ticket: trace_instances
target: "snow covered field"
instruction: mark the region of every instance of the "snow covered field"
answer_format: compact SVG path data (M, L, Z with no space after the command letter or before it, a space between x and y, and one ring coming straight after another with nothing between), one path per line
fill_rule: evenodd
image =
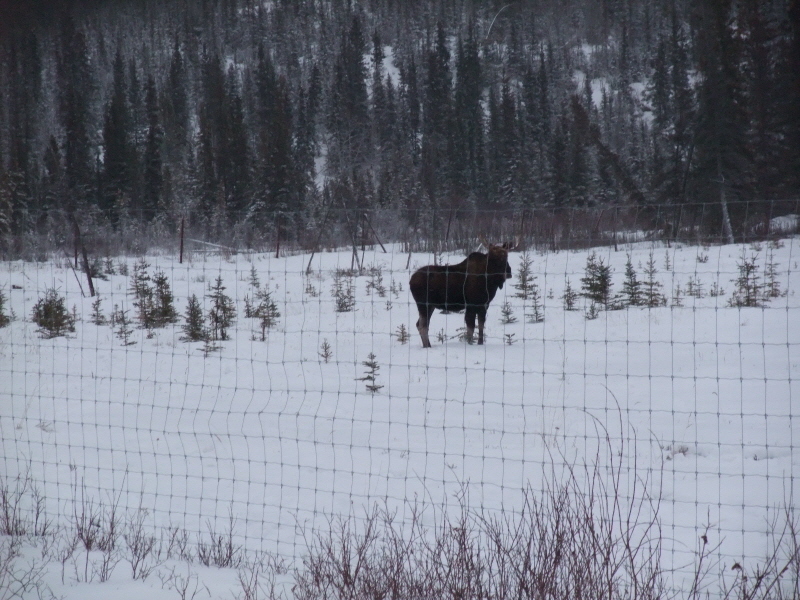
M195 254L181 265L175 255L148 255L149 273L166 273L181 318L177 324L151 330L135 328L125 346L115 327L91 323L93 298L81 296L84 275L72 271L67 260L0 263L0 288L16 318L0 331L0 474L12 488L16 477L30 477L54 523L68 528L88 503L144 516L145 527L161 537L170 527L187 532L188 552L232 523L235 543L250 552L270 551L295 564L316 528L326 527L332 515L361 515L376 502L397 510L398 520L409 517L410 502L433 506L458 505L456 494L466 488L471 510L513 512L519 510L523 490L543 488L543 476L568 464L608 467L609 455L622 467L623 489L632 491L637 477L649 480L651 496L661 498L659 516L664 541L662 565L676 570L675 583L689 588L699 539L705 532L714 548L720 572L738 563L753 566L767 552L769 524L800 494L800 248L793 237L775 244L666 248L643 243L593 251L613 268L613 294L621 294L629 253L640 282L651 256L668 305L599 312L592 320L582 297L576 311L563 310L565 279L578 292L590 251L532 254L532 273L541 293L544 322L531 323L532 301L516 297L521 253L511 253L512 278L487 311L487 344L467 345L457 337L463 315L435 313L431 322L432 349L423 350L415 326L417 313L408 291L408 278L414 269L434 261L431 255L409 255L396 246L368 249L362 260L368 268L351 278L339 272L339 284L353 283L354 311L338 312L333 292L338 270L351 269L351 251L275 258L273 254ZM165 577L133 581L130 567L124 560L100 583L79 550L61 562L52 555L44 562L43 580L57 597L175 598L179 587L164 584ZM192 293L202 300L207 311L209 288L219 276L237 308L237 318L226 341L206 353L203 342L182 342L185 303ZM44 340L31 320L31 310L47 288L56 288L76 315L75 333ZM744 256L755 256L761 284L770 261L778 294L759 307L729 307ZM236 571L167 562L159 567L190 579L198 597L238 597ZM133 320L135 309L129 287L138 257L109 259L115 274L94 282L107 318L116 304ZM253 300L254 272L281 313L265 342L257 319L245 318L245 298ZM17 564L40 558L40 545L25 544ZM372 352L378 367L373 382L364 363ZM444 262L460 262L462 255L444 255Z

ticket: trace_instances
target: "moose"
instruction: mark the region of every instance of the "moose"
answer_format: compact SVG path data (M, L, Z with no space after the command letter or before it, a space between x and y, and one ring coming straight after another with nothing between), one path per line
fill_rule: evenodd
M459 312L464 310L468 344L473 342L476 315L478 319L478 344L484 344L484 325L488 306L497 292L512 275L508 260L509 244L494 245L483 242L489 253L473 252L461 263L450 265L431 265L420 268L412 276L409 283L411 293L418 307L419 315L417 326L424 348L431 348L428 332L431 316L436 308L446 312Z

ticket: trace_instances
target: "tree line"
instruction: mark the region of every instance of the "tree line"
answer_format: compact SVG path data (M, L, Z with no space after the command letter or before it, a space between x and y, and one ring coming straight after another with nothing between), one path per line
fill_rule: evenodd
M330 209L399 209L418 216L458 210L509 210L572 207L673 207L673 227L690 224L698 206L709 207L737 233L759 216L750 202L767 200L770 207L798 200L800 175L800 3L771 0L637 0L520 0L512 3L465 0L271 0L166 0L69 1L8 8L0 30L0 229L6 239L64 228L67 221L114 230L162 223L171 228L183 217L211 240L243 230L278 233L288 238L323 228Z

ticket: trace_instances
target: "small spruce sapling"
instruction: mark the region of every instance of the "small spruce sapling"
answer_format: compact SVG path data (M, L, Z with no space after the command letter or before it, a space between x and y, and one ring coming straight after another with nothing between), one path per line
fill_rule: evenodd
M266 330L275 326L280 318L281 314L276 304L272 298L271 292L266 288L262 289L258 289L255 293L255 297L256 305L250 303L248 312L248 302L246 302L246 316L259 319L259 323L261 330L261 341L266 341Z
M501 319L501 323L505 325L510 324L517 322L517 319L513 312L510 302L507 301L502 304L501 311L502 316Z
M174 298L169 281L164 271L159 270L154 273L152 280L154 285L151 321L155 327L163 327L170 323L174 323L178 321L178 315L174 306Z
M643 283L643 299L644 305L651 308L666 305L666 297L661 293L662 283L655 278L658 271L655 262L653 252L651 252L644 271L646 278Z
M130 322L127 316L128 311L120 309L117 312L115 316L115 321L117 328L116 333L117 337L121 340L124 346L128 346L136 343L130 340L130 337L133 331L130 326Z
M256 270L254 265L251 265L250 276L250 285L256 290L260 289L260 281Z
M757 254L753 254L748 258L744 249L741 251L740 260L737 264L739 275L736 279L730 280L734 283L735 287L728 304L733 307L756 307L761 306L761 286L759 282L760 278L757 272Z
M671 306L674 308L680 308L684 307L683 300L683 295L682 297L683 292L679 283L674 290L673 293Z
M597 257L596 253L592 252L587 258L587 263L585 269L585 276L581 278L583 295L596 304L600 304L607 308L611 295L611 267L604 264L602 257Z
M140 258L134 265L133 275L130 286L130 290L134 297L133 304L137 311L137 318L141 326L149 329L153 327L155 318L154 301L154 289L151 283L152 281L147 271L150 266L144 258Z
M8 325L11 321L10 317L5 314L5 306L7 299L3 289L0 289L0 327L4 327Z
M325 363L329 362L333 355L332 348L328 340L324 339L321 345L319 356L323 359Z
M564 293L561 297L563 304L564 310L571 311L577 310L577 302L579 295L571 286L569 278L567 278L565 284Z
M404 291L403 290L402 282L396 282L393 278L390 285L390 291L394 294L395 298L399 298L400 292Z
M207 331L202 340L204 343L201 349L205 359L213 352L219 349L222 347L215 343L208 331Z
M387 291L383 284L382 271L381 267L372 266L368 271L369 280L367 282L366 287L366 291L368 294L374 290L380 298L385 298Z
M362 361L362 365L368 368L366 369L364 377L358 379L362 381L366 381L366 389L374 395L378 391L385 386L377 384L377 377L380 367L377 361L374 353L370 353L366 361Z
M629 306L638 306L643 303L641 285L638 279L636 271L632 263L631 255L628 253L625 269L625 279L622 288L622 293L625 303Z
M778 280L778 272L777 268L778 264L774 260L774 255L771 249L768 252L764 270L763 297L766 301L782 296L782 294L780 287L780 283Z
M541 300L541 294L537 284L533 282L529 295L532 312L526 314L529 323L539 323L544 321L544 317L543 304Z
M593 300L585 313L585 318L588 320L594 320L598 318L599 314L599 310L596 303Z
M188 341L201 341L206 337L205 332L205 320L199 300L195 294L191 295L188 300L185 316L185 322L182 326L184 335L181 339Z
M517 283L514 284L514 288L518 290L515 296L524 300L527 300L534 287L536 278L532 274L532 259L527 251L522 253L517 273Z
M93 302L92 305L91 322L97 326L104 325L107 323L107 319L103 314L101 308L102 299L98 296Z
M45 291L45 296L38 299L37 303L33 308L31 317L33 322L39 326L38 333L45 339L53 338L59 336L65 336L69 333L75 331L75 316L68 311L65 304L65 298L61 296L55 288L50 288Z
M207 296L211 303L211 307L208 312L209 328L210 334L214 341L228 339L228 329L234 321L236 316L236 311L232 299L223 292L227 288L222 285L222 277L218 275L214 284L209 287L210 292Z
M690 276L686 284L685 292L687 297L693 297L702 298L702 290L699 278L695 276ZM698 296L698 288L700 288L700 293Z
M397 329L396 335L397 339L401 344L405 344L409 341L410 337L407 329L405 325L401 323Z
M317 298L319 296L319 292L313 284L310 277L307 277L306 284L304 292L313 298Z
M334 276L334 282L332 291L335 301L335 308L336 312L348 312L353 311L355 304L355 294L352 274L338 269Z

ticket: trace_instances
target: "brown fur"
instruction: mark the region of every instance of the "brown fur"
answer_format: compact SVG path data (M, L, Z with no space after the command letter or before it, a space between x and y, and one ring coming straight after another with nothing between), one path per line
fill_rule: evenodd
M498 289L503 287L504 281L512 276L508 261L508 247L491 245L488 254L473 252L463 262L452 265L430 265L419 269L412 276L409 283L410 290L419 310L418 330L425 348L431 347L428 335L430 319L435 309L451 312L466 311L465 316L468 341L472 344L476 315L478 319L478 344L483 344L484 338L483 332L487 309Z

